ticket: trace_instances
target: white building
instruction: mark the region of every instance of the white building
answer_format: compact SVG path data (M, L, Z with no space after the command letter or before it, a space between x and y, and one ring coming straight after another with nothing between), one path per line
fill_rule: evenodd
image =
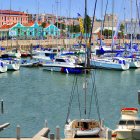
M132 34L133 34L133 37L140 38L140 25L138 20L131 20L133 21L128 20L126 21L125 22L125 34L129 36Z

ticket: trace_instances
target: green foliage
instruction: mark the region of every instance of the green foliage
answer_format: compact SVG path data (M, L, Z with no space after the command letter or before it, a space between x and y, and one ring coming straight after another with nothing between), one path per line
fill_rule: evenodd
M87 29L87 33L90 33L91 27L91 20L89 16L87 15L84 19L84 28Z
M72 26L68 26L68 31L70 31L72 33L79 33L80 31L80 26L78 25L70 25Z
M63 31L66 27L65 24L61 23L57 22L59 23L56 22L55 24L56 28L58 26L59 29L63 29Z
M46 22L43 22L41 25L41 27L45 28L46 26Z
M123 32L124 32L124 24L121 24L120 27L120 31Z
M105 29L103 32L103 35L108 38L112 38L112 30Z

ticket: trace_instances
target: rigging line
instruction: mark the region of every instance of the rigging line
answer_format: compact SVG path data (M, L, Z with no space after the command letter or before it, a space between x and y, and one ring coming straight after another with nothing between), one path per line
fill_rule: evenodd
M92 33L94 24L95 18L96 8L97 4L97 0L95 2L94 8L94 12L92 22L92 26L91 27L89 40L89 45L91 45Z
M98 114L99 121L101 121L100 112L99 106L97 92L96 87L96 83L95 80L96 82L95 77L96 72L95 74L96 71L95 71L92 76L92 83L95 85L93 87L92 94L94 93L95 98L95 102L97 110L97 114ZM89 116L90 118L91 110L91 105L90 108ZM92 101L91 99L91 103L92 105ZM93 99L93 95L92 96Z
M108 0L107 1L105 10L105 14L103 22L103 29L101 30L104 30L105 22L105 17L107 12L108 4Z
M89 111L88 118L90 118L91 112L91 108L93 96L94 89L95 85L94 83L95 79L94 81L91 75L91 77L93 86L92 89L92 90L91 94L92 92L90 102Z
M138 1L136 0L136 6L137 10L138 22L139 27L140 25L140 17L139 12ZM137 22L136 21L136 23L137 23Z
M74 75L73 86L72 84L72 89L70 97L69 105L68 106L68 110L66 122L67 122L67 120L69 116L70 105L71 105L73 93L75 80L75 76Z
M81 107L80 100L80 96L78 90L78 85L76 80L77 88L78 100L79 110L80 116L80 120L81 118ZM77 79L78 79L78 78L77 77Z
M71 93L70 98L68 109L67 117L66 118L66 122L64 123L67 123L69 116L71 108L72 102L74 95L73 97L75 89L76 85L77 84L75 84L77 80L76 81L77 77L75 73L73 84Z
M136 26L137 26L134 21L134 39L136 39L136 35L135 37L136 33ZM137 0L136 1L136 24L137 22Z
M68 113L67 116L68 114L67 119L69 116L70 108L72 101L74 92L74 88L76 77L75 75L74 77L74 81L73 82L72 89L71 93L70 98L68 109Z
M95 78L95 73L94 75L94 80L95 88L94 89L95 101L96 104L98 117L100 122L101 122L100 111L98 99L96 87Z

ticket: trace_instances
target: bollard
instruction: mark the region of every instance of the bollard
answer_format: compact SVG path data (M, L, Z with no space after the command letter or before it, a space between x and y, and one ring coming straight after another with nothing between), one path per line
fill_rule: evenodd
M111 129L107 129L107 131L106 140L112 140L112 130Z
M101 120L100 124L102 128L104 125L104 120Z
M140 106L140 89L138 92L138 102Z
M47 129L48 124L47 126L47 120L45 120L45 126Z
M16 136L17 140L20 140L20 125L17 125L16 132Z
M55 138L55 136L52 132L50 135L50 140L54 140Z
M1 100L1 114L4 114L4 109L3 100Z
M56 140L60 140L60 127L58 126L56 126Z

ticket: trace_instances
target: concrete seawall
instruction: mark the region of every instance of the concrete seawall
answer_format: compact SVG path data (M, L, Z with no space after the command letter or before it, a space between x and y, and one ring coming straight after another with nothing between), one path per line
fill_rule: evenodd
M40 45L44 47L53 47L62 46L60 47L65 46L63 47L74 45L72 44L76 44L81 40L77 39L47 39L45 40L4 40L0 41L0 45L8 50L11 50L12 48L19 47L23 50L29 50L31 45L35 46L36 45ZM109 45L111 44L112 40L110 39L106 39L102 41ZM121 40L116 41L121 44L123 44L124 42L128 42L126 43L130 42L129 40L125 40L121 39ZM135 43L140 43L140 41L138 40L136 40ZM93 40L91 41L96 43L94 44L96 44L97 41ZM85 42L83 39L83 43Z

